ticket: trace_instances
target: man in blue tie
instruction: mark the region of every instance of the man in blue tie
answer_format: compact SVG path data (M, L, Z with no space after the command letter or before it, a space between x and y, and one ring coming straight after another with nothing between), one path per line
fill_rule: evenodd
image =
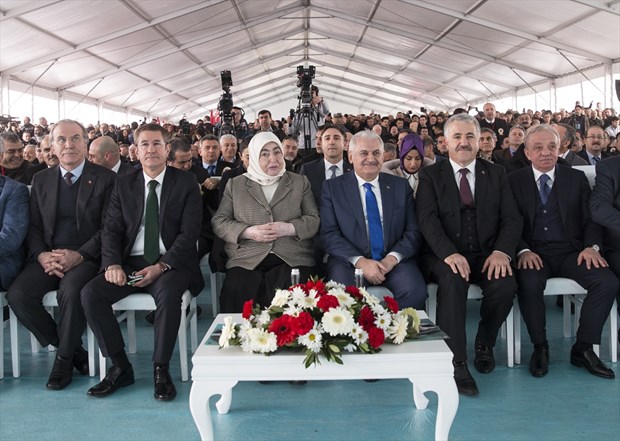
M600 344L602 329L620 287L620 283L603 257L603 229L592 220L589 207L590 187L584 172L569 167L557 166L560 137L555 129L548 125L540 125L528 130L525 139L525 154L531 162L531 167L527 167L508 175L518 208L523 218L523 231L517 250L517 276L519 305L534 348L529 367L531 374L535 377L543 377L548 373L549 357L549 347L546 337L545 305L543 295L547 279L551 277L565 277L573 279L588 291L583 304L576 341L570 353L570 364L585 368L594 375L609 379L614 378L614 372L602 363L593 350L593 344Z
M324 248L328 254L327 271L330 279L349 285L354 284L354 268L362 269L367 283L371 285L383 285L391 291L401 308L408 307L423 308L427 296L426 285L417 264L416 255L422 243L421 235L417 225L412 191L406 179L380 172L383 161L383 142L378 134L368 131L362 131L354 135L349 146L349 158L355 171L323 182L320 205L321 223L320 236Z

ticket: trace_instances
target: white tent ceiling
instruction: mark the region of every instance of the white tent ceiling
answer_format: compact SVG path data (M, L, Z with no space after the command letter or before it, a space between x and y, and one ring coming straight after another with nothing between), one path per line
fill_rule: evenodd
M558 77L595 66L609 66L620 61L620 0L508 0L238 0L178 1L150 0L50 1L0 0L0 74L6 78L103 102L116 107L177 119L183 114L199 116L216 107L221 93L220 70L232 71L234 103L251 113L263 108L287 109L296 105L296 66L306 63L316 66L316 83L333 110L392 112L424 106L436 109L449 109L486 97L495 97L514 89L552 80Z

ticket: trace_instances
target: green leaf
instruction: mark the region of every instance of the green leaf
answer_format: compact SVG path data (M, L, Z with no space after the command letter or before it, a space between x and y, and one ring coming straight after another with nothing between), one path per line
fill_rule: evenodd
M338 346L334 344L330 344L329 347L330 350L335 353L340 353L341 351L341 350Z

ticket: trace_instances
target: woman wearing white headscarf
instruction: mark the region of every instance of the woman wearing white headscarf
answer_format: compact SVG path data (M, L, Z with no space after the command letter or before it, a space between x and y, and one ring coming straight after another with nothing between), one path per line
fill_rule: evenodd
M249 143L249 165L246 173L231 180L227 183L222 200L212 222L214 232L226 242L225 248L228 258L226 265L227 273L220 297L221 312L241 312L244 302L251 299L263 306L269 306L277 288L287 288L290 284L290 273L292 268L299 268L302 282L312 274L315 265L312 238L317 234L319 226L319 214L307 178L285 170L285 163L281 142L272 132L258 132Z

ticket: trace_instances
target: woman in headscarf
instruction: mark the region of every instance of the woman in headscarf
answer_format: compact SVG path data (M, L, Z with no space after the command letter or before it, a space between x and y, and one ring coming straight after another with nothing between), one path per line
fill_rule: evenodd
M401 158L385 162L382 168L382 172L390 173L407 179L413 191L415 197L418 185L418 171L425 166L432 165L432 161L424 157L424 147L422 138L415 133L411 133L403 139L399 156Z
M291 268L299 268L302 283L313 273L315 263L312 239L319 230L319 214L307 178L285 170L285 161L280 140L272 132L259 132L251 140L249 146L249 165L246 173L230 180L226 186L223 197L212 221L214 233L226 242L225 248L228 258L226 265L227 272L220 296L221 312L241 312L245 301L252 299L263 307L269 306L277 288L285 288L291 285Z

